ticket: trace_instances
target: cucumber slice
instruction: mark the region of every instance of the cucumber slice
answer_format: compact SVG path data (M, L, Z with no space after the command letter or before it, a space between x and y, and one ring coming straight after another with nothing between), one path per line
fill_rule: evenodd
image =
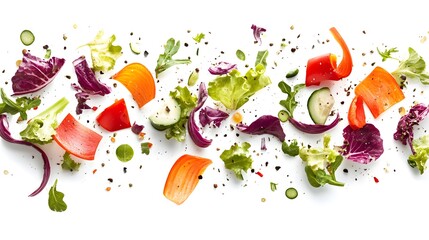
M129 45L131 50L134 54L138 54L137 55L141 53L141 50L139 46L139 43L133 42L132 41Z
M158 110L153 114L149 117L152 126L156 129L162 131L170 127L175 124L180 120L181 110L180 106L176 100L170 97L167 97L162 103L162 104Z
M34 42L35 38L34 34L29 30L23 30L20 35L20 39L22 43L26 46L28 46L32 44Z
M286 189L285 193L286 197L290 199L294 199L298 196L298 192L295 188L291 187L287 189Z
M330 114L335 101L328 87L324 87L314 91L310 96L307 103L307 107L311 118L315 124L325 124L327 119Z

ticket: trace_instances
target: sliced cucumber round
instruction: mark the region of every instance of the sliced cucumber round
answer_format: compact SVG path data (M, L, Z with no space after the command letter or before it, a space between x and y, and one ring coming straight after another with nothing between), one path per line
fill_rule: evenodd
M21 42L26 46L28 46L32 44L34 42L35 38L34 34L29 30L23 30L20 35Z
M181 110L180 106L176 100L170 97L167 97L162 103L159 109L153 114L149 117L152 126L156 129L162 131L170 127L175 124L180 120Z
M141 49L140 48L139 43L134 42L130 42L129 46L130 46L131 51L135 54L137 54L137 55L141 53Z
M324 87L314 91L310 96L307 103L307 107L311 118L315 124L325 124L330 114L335 101L333 97L329 88L328 87Z

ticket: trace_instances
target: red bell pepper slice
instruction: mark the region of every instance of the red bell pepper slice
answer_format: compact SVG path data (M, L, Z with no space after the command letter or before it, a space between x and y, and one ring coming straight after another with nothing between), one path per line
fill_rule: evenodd
M366 118L364 110L364 105L363 98L360 96L355 96L351 103L348 114L348 120L350 127L354 130L359 129L365 126L366 122Z
M100 126L109 131L112 132L131 127L129 116L127 109L126 104L123 98L122 99L115 101L112 105L108 107L97 116L96 120L100 125Z
M399 85L391 74L384 69L380 67L375 67L371 73L362 81L357 85L355 89L355 93L357 96L361 96L366 105L367 105L373 116L375 118L395 104L399 102L405 98L405 97Z
M95 156L96 151L101 140L102 136L82 124L78 121L69 113L63 120L57 128L56 133L53 138L62 148L71 154L77 157L87 160L93 160Z
M341 61L337 67L337 58L335 54L329 53L309 59L307 63L306 74L306 86L319 85L322 81L329 80L339 80L350 75L353 65L351 54L344 40L335 27L331 27L330 31L333 35L334 39L338 42L341 47L343 52L343 56Z

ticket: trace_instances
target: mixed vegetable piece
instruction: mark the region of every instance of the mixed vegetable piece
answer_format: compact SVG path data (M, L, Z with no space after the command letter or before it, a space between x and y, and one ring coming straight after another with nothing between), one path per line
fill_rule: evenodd
M401 61L391 55L399 51L393 48L382 51L377 48L383 62L389 59L397 60L400 64L392 73L378 65L354 87L354 95L348 109L346 125L342 132L343 139L330 146L331 138L329 131L337 127L342 119L337 109L337 102L329 84L349 77L353 69L352 55L346 42L336 28L328 29L342 50L341 61L337 64L337 55L329 53L309 58L307 62L304 82L299 82L299 67L285 72L286 81L278 81L277 87L269 90L279 90L288 96L278 102L280 109L277 116L265 114L248 123L238 111L257 94L272 83L269 73L268 50L258 50L254 64L243 71L239 64L218 60L206 69L211 79L200 79L200 68L192 68L186 86L166 84L171 90L168 95L156 100L157 109L147 116L151 126L158 131L163 131L167 140L175 139L179 144L185 142L187 135L198 148L210 147L214 139L203 136L205 128L220 128L230 118L230 127L241 133L261 137L261 151L267 151L265 137L274 137L284 154L291 158L300 157L309 185L316 188L326 185L345 186L344 182L337 180L336 171L345 159L361 164L368 164L380 158L384 152L383 140L380 132L374 124L368 122L365 113L365 104L376 121L385 112L405 98L403 91L408 79L419 79L422 84L429 84L429 78L423 58L412 48L408 48L409 58ZM70 85L75 92L76 101L75 114L68 112L63 113L70 101L64 97L29 119L27 111L36 111L41 105L41 91L51 83L62 69L67 60L57 57L51 57L51 51L47 47L45 58L38 58L25 49L17 70L12 78L12 93L9 97L4 89L0 88L0 136L7 142L31 147L40 153L44 164L43 178L40 186L29 196L34 196L43 191L49 181L50 173L50 162L47 154L38 146L55 142L64 150L62 170L79 171L80 161L73 160L71 156L84 160L97 160L97 152L105 131L112 133L129 129L140 138L144 139L143 125L131 122L125 96L115 100L98 113L94 118L100 129L90 129L76 117L89 109L96 111L98 107L90 105L89 99L106 96L112 92L111 83L116 80L127 89L139 110L157 98L157 82L163 80L161 74L176 65L188 65L192 63L190 58L174 58L180 51L181 41L173 38L167 40L153 70L138 62L128 63L110 77L113 81L104 83L101 78L104 73L115 69L116 62L123 54L121 45L114 45L117 36L104 37L104 31L99 31L93 40L79 47L89 47L92 62L87 62L85 55L72 61L77 82ZM174 162L165 181L163 194L169 200L179 205L185 202L195 189L207 167L216 160L184 153ZM413 127L421 122L429 112L428 105L420 103L411 107L408 113L400 118L393 138L410 147L411 153L407 160L409 165L423 174L429 157L429 135L414 139ZM243 181L252 167L253 159L250 142L236 142L218 156L227 170L232 172L236 179ZM288 122L299 131L310 134L323 134L321 147L301 143L296 139L288 139L283 127ZM57 191L57 178L49 191L48 204L51 210L61 212L67 209L63 193ZM19 114L18 124L26 120L26 126L19 134L22 139L15 139L9 129L8 115ZM131 160L135 154L131 144L118 145L115 152L118 159L125 163ZM253 23L251 28L255 42L262 46L262 35L268 30ZM305 105L312 123L300 122L294 113L301 105ZM24 30L19 37L25 46L32 45L36 38L30 30ZM140 142L141 154L150 155L151 142ZM290 186L284 193L291 200L298 196L298 190ZM298 101L299 94L309 90L309 97L305 103ZM239 48L235 53L238 60L245 61L247 55ZM197 44L205 38L205 34L201 33L192 38ZM136 54L142 53L135 43L130 43L131 51ZM276 190L278 185L272 182L271 189ZM215 106L210 106L209 98L214 102ZM194 92L194 85L199 91Z

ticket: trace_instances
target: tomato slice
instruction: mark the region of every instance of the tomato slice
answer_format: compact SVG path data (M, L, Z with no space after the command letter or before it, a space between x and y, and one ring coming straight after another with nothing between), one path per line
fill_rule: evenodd
M361 96L355 96L351 103L348 114L348 120L350 127L354 130L359 129L365 126L366 122L366 118L364 110L363 99Z
M357 85L355 89L355 93L357 96L361 96L363 100L368 107L374 117L375 118L395 104L399 102L405 98L405 97L400 87L393 76L383 68L377 66L373 70L366 78Z
M337 28L331 27L330 31L333 35L334 39L338 42L341 47L343 52L343 56L341 61L337 67L337 58L335 54L330 53L322 55L309 59L307 63L306 74L306 86L319 85L322 81L329 80L339 80L350 75L353 65L351 54L346 43L342 37L336 29Z
M126 105L125 101L122 97L122 99L115 101L112 105L108 107L104 110L97 116L96 120L100 125L102 127L107 130L111 132L131 127L129 116Z
M63 120L57 128L56 133L53 138L62 148L71 154L77 157L87 160L93 160L95 156L96 151L101 140L102 136L94 131L88 128L79 122L69 113Z

